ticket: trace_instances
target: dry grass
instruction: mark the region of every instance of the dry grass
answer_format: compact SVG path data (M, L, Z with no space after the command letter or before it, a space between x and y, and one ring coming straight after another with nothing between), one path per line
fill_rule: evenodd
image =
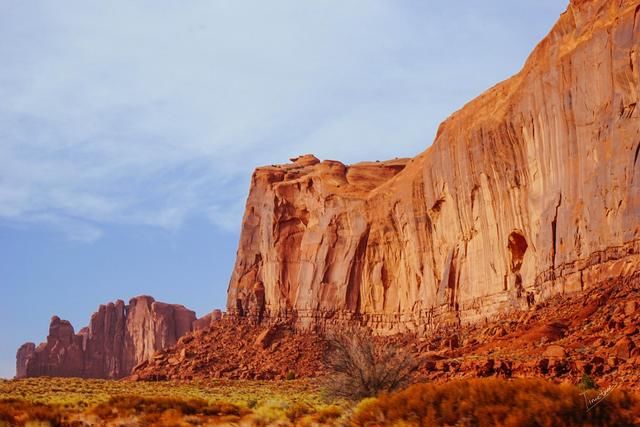
M637 425L640 421L640 399L628 392L616 390L589 411L580 390L572 385L559 385L537 379L521 379L510 381L498 379L477 379L464 381L457 381L439 385L426 384L414 385L401 392L362 401L356 409L352 418L352 426L384 425L384 426L534 426L562 427L566 426Z
M307 381L261 382L237 381L217 381L198 383L147 383L49 378L13 381L0 381L0 426L57 425L71 426L90 425L188 426L193 425L294 426L554 426L640 425L640 400L629 392L616 390L587 413L580 388L570 385L559 385L537 379L504 380L500 379L482 379L452 382L444 384L422 384L412 386L402 391L362 400L358 403L327 400L317 386Z
M0 426L5 426L23 425L29 423L35 424L38 423L53 426L58 426L62 424L63 416L61 412L57 407L39 403L35 403L17 399L5 399L0 401Z
M200 425L208 423L236 423L242 420L245 425L266 425L265 420L282 425L304 425L302 419L336 419L335 413L343 414L344 402L328 399L321 388L309 380L277 381L240 381L218 380L195 382L137 382L63 378L32 378L19 380L0 381L0 427L7 425L25 425L31 421L42 420L44 425L73 425L82 422L92 425L108 423L115 425L123 424L146 425Z
M236 422L251 412L249 409L240 407L236 405L223 402L210 402L200 399L186 399L161 397L151 398L144 398L136 396L119 396L111 398L108 402L101 403L90 409L89 413L103 422L108 421L127 419L137 419L141 424L156 425L179 425L187 418L200 424L207 420L215 419Z
M223 401L240 406L255 407L269 401L281 401L289 403L301 402L316 406L321 406L329 403L324 395L323 389L315 382L308 380L276 381L255 381L221 380L181 382L138 382L67 378L52 378L42 377L17 380L0 380L0 399L18 398L33 402L83 408L108 401L113 397L122 395L154 398L161 397L165 398L200 399L207 401Z

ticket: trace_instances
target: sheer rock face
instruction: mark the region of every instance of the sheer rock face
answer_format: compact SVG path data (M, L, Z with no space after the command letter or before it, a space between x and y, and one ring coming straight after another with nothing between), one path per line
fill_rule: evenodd
M192 330L196 317L194 312L180 305L172 305L159 302L148 296L141 296L131 299L128 306L121 300L100 306L98 311L92 315L89 327L83 329L76 335L70 323L55 316L51 320L47 341L37 347L32 343L26 343L17 351L17 377L52 376L95 378L120 378L129 374L135 365L152 357L155 352L175 344L180 337Z
M608 277L628 274L640 267L640 82L640 0L574 0L550 33L536 48L519 74L494 87L451 116L440 127L433 145L413 159L346 166L307 155L293 160L292 164L258 168L252 178L235 267L228 290L228 309L231 315L263 318L296 317L300 326L359 320L381 331L428 328L442 321L474 321L511 307L522 307L560 292L577 291Z
M29 342L24 344L18 349L16 359L16 377L21 378L26 377L26 366L28 359L34 352L36 348L35 343Z

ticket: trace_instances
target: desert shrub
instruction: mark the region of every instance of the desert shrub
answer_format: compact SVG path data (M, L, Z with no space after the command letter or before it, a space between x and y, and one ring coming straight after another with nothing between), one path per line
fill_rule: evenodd
M249 412L236 405L230 403L222 402L214 402L207 404L207 406L201 409L201 414L209 416L227 416L231 415L236 416L240 416L244 415Z
M181 427L185 425L184 421L183 423L184 416L182 412L176 409L168 409L160 413L146 413L141 416L139 420L139 426L154 426L177 427Z
M329 424L333 421L341 417L343 413L342 408L335 406L328 406L320 409L313 414L311 414L309 418L313 422L312 425L322 424Z
M597 384L591 376L585 373L584 373L581 378L581 379L578 384L578 387L582 390L591 390L599 388Z
M264 404L254 409L251 419L253 425L257 427L263 427L284 424L285 420L287 420L287 410L288 406L285 402L277 401L269 401Z
M291 405L287 408L285 412L286 416L290 421L294 422L304 416L314 412L316 410L312 406L306 403L300 402L296 402Z
M200 399L183 399L163 397L158 397L150 398L134 396L116 396L111 398L108 402L99 404L92 409L92 413L102 419L109 419L121 416L125 416L145 414L146 420L148 422L159 419L160 415L165 414L165 418L170 419L176 418L176 414L189 416L190 415L219 416L234 415L238 416L248 412L236 405L222 402L210 402Z
M8 407L6 403L2 402L4 403L0 403L0 426L11 425L16 423L15 414L15 412Z
M628 392L616 390L587 412L584 398L577 387L565 384L559 385L538 379L503 380L499 379L476 379L463 381L455 381L439 385L431 384L414 385L400 392L362 401L355 410L351 420L354 427L374 424L428 426L434 425L487 426L546 426L551 427L613 425L638 425L640 412L640 399Z
M15 423L15 412L12 408L10 402L6 401L2 401L0 404L0 426L3 423Z
M44 425L54 426L53 427L62 425L62 415L57 407L39 403L34 403L19 399L4 399L0 401L0 425L4 424L13 426L37 423Z
M367 397L375 396L382 392L390 392L405 386L409 381L417 365L416 361L412 354L391 344L379 345L368 332L361 329L355 329L342 333L332 333L327 335L327 351L325 355L325 361L331 372L328 379L327 387L331 395L357 400Z

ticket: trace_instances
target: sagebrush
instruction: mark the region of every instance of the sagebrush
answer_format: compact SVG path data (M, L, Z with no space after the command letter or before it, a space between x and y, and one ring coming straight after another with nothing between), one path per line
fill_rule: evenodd
M328 349L324 359L331 372L326 386L333 395L355 400L378 395L383 392L389 392L394 391L408 384L417 366L416 358L406 350L390 344L383 345L378 343L369 331L361 329L353 329L340 333L334 332L327 334Z

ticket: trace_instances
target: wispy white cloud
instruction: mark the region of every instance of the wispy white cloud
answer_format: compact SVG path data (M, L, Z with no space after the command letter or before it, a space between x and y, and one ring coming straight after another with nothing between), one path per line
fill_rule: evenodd
M207 210L208 217L212 223L224 230L231 231L235 231L239 229L242 220L244 209L244 205L240 199L236 197L236 199L228 202L210 206Z
M249 174L256 165L281 162L294 155L307 152L348 161L416 154L428 145L439 121L480 90L515 71L532 45L517 16L528 17L527 8L562 9L555 1L523 1L514 15L504 22L490 5L516 8L511 1L468 2L474 13L460 13L458 7L409 2L349 0L248 2L143 0L106 2L70 0L63 7L54 0L15 2L0 0L0 195L0 221L40 223L62 230L72 239L91 241L101 237L101 225L110 223L144 225L175 229L192 217L203 216L224 229L238 229ZM539 23L545 31L552 18Z

